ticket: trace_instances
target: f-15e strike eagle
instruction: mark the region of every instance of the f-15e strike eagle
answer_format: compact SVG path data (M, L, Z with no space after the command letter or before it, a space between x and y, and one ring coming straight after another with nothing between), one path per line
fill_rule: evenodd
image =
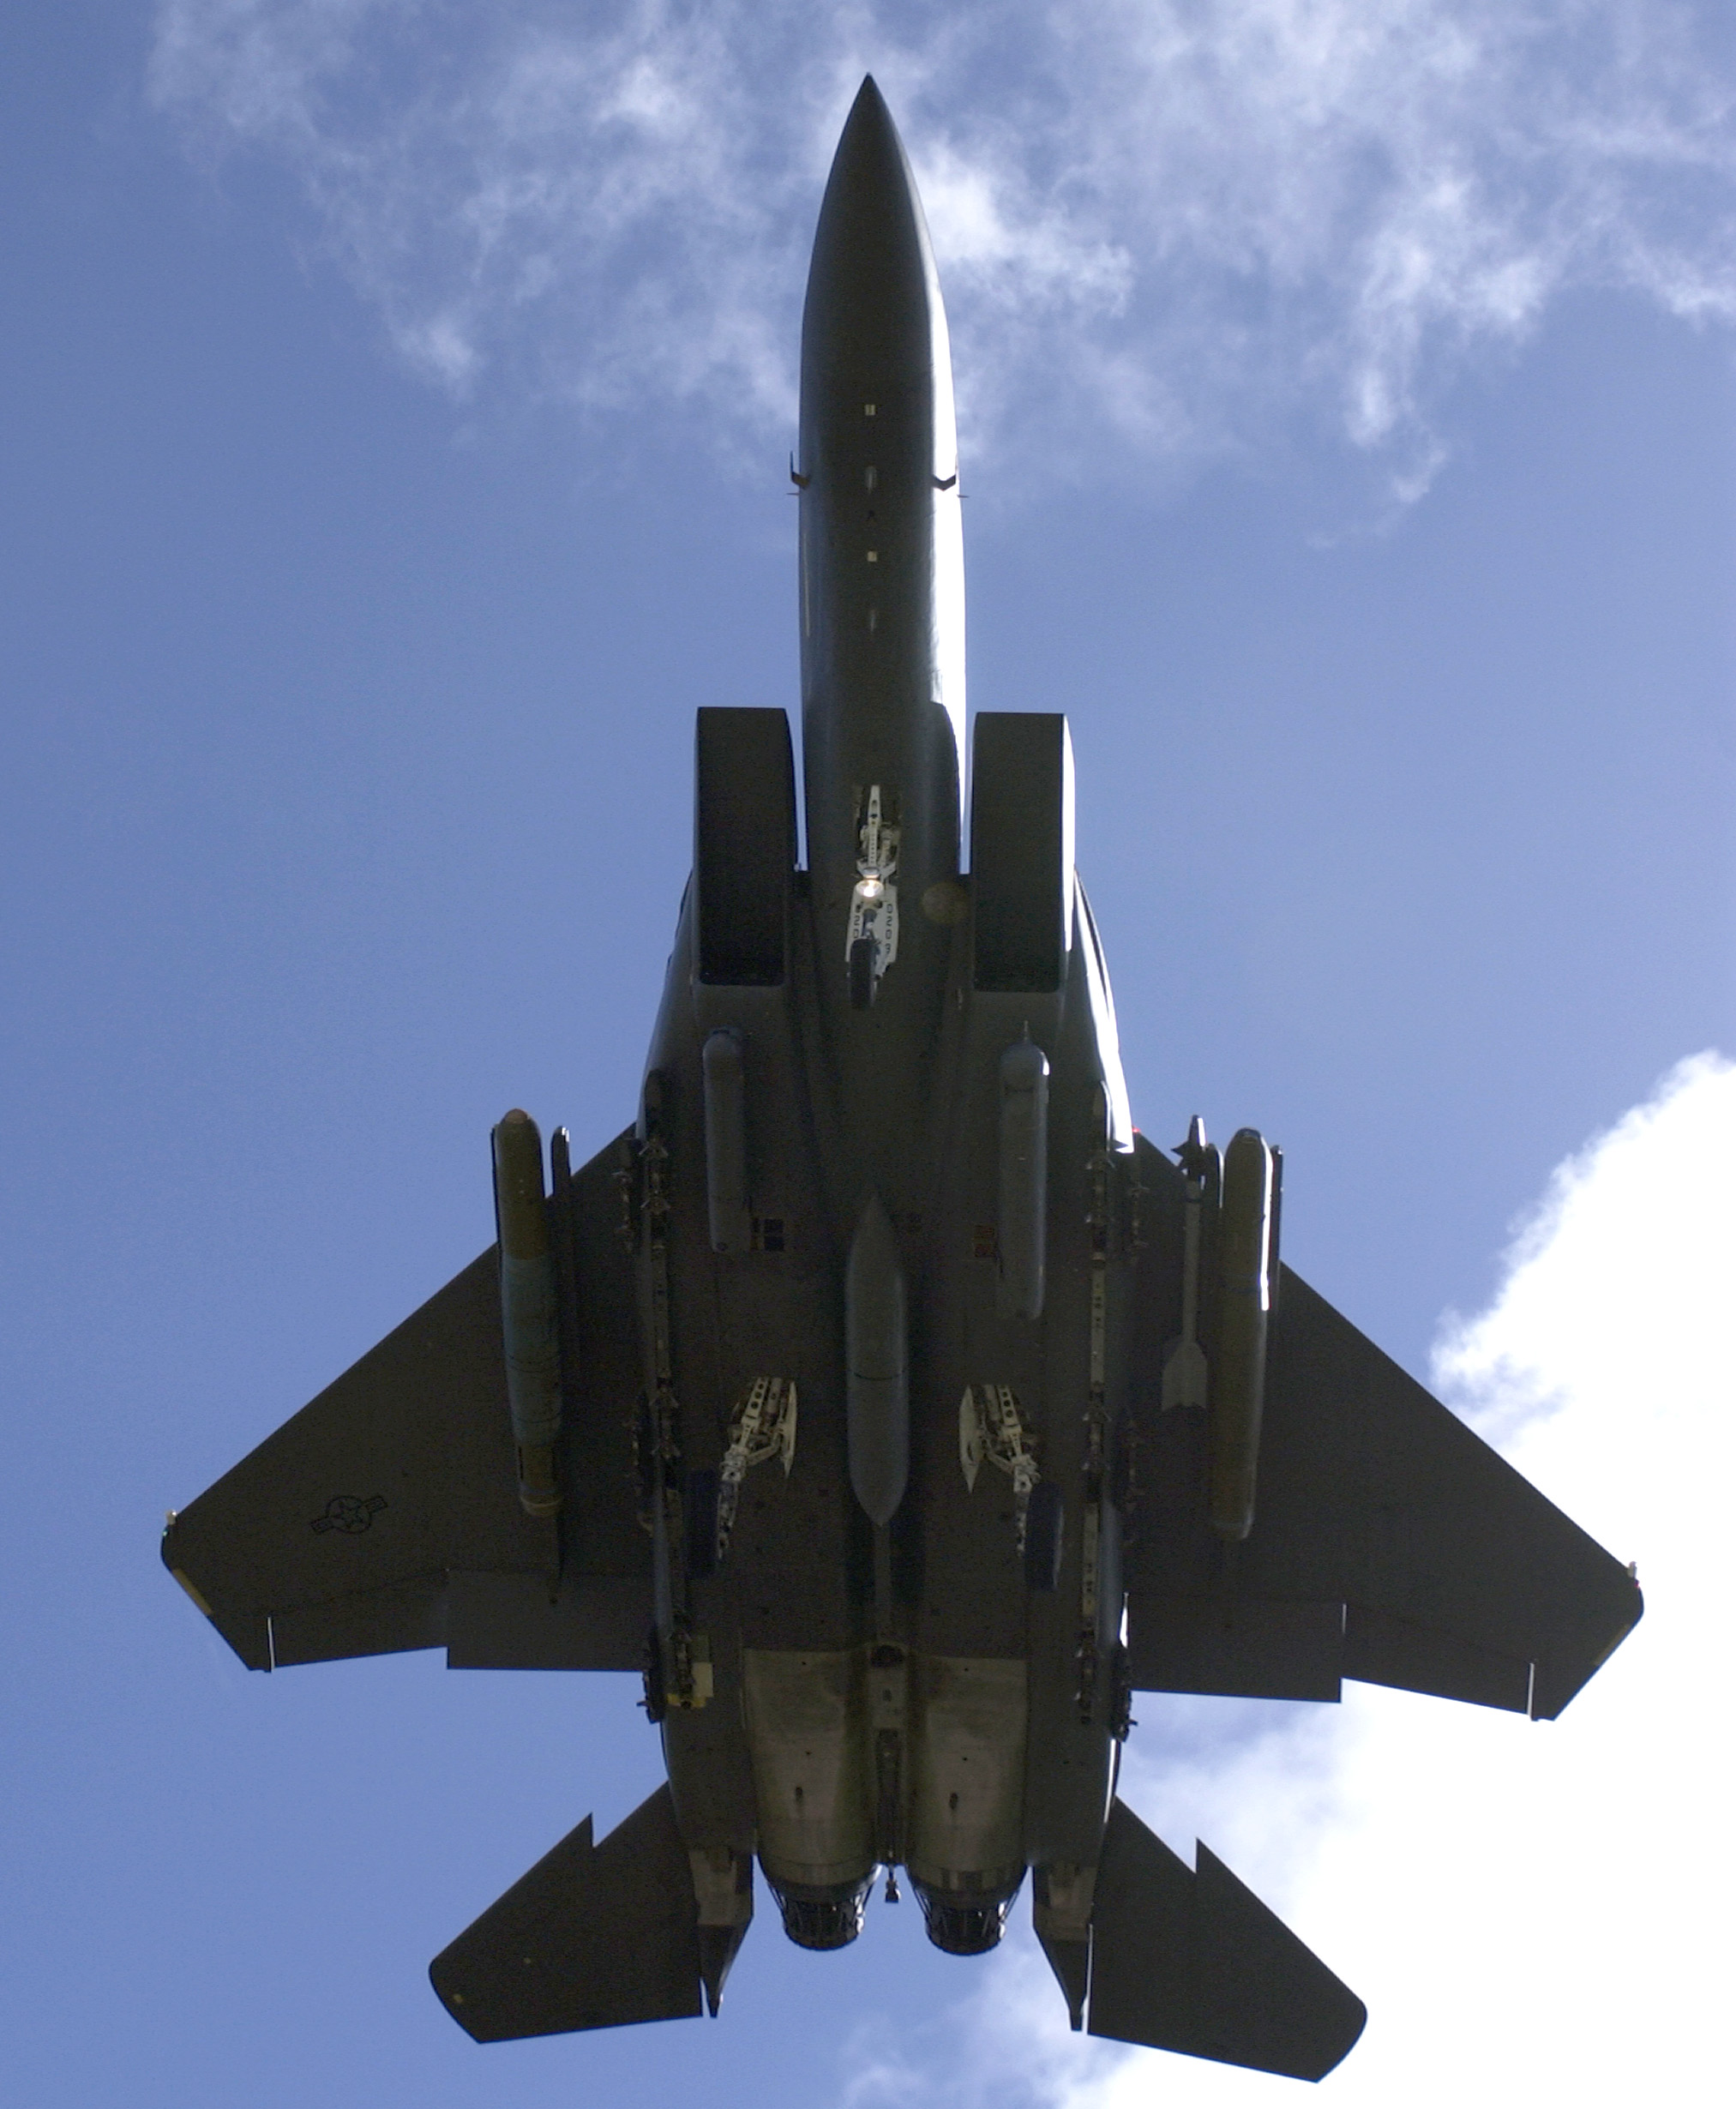
M451 1667L640 1670L669 1781L600 1843L586 1820L436 1958L433 1986L461 2027L485 2041L713 2012L753 1912L754 1859L793 1941L825 1950L855 1939L876 1873L905 1870L936 1946L959 1956L991 1950L1028 1875L1036 1931L1078 2027L1118 2040L1309 2079L1331 2070L1361 2033L1362 2004L1202 1845L1190 1870L1115 1795L1119 1751L1137 1691L1335 1701L1347 1677L1553 1718L1640 1617L1636 1580L1278 1261L1281 1157L1250 1128L1218 1152L1197 1121L1173 1161L1132 1128L1104 959L1074 861L1073 769L1064 717L983 712L976 718L964 842L962 546L949 345L924 219L901 142L871 79L846 122L819 217L802 328L799 485L806 870L798 868L792 742L782 708L698 712L694 862L636 1115L582 1169L516 1110L493 1132L497 1243L168 1525L165 1563L251 1668L443 1645Z

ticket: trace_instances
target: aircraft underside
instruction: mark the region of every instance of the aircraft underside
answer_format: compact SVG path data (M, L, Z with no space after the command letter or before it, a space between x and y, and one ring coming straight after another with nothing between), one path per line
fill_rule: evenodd
M1333 1702L1347 1677L1553 1718L1640 1616L1635 1579L1280 1262L1281 1156L1250 1127L1218 1151L1197 1122L1172 1155L1132 1131L1102 950L1075 866L1072 749L1060 714L979 712L964 763L958 476L943 309L909 166L872 81L852 111L822 208L804 323L801 491L805 867L797 868L797 772L782 709L701 709L696 726L694 856L639 1103L624 1131L578 1167L520 1111L495 1128L496 1244L168 1526L164 1561L251 1668L442 1646L452 1667L638 1671L669 1780L603 1841L585 1821L436 1959L431 1977L450 2014L480 2041L715 2012L763 1881L791 1939L826 1950L856 1938L871 1886L907 1879L937 1947L963 1956L992 1950L1022 1891L1075 2025L1107 2037L1310 2079L1336 2065L1362 2028L1362 2004L1202 1845L1190 1869L1115 1796L1118 1755L1139 1691Z

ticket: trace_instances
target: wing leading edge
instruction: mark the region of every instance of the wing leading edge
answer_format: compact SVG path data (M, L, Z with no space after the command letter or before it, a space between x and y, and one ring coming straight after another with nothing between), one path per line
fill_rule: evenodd
M1136 1689L1336 1700L1344 1677L1554 1718L1642 1615L1636 1578L1288 1268L1282 1269L1271 1324L1253 1528L1245 1542L1229 1546L1212 1535L1205 1517L1207 1414L1160 1407L1166 1343L1179 1331L1172 1248L1180 1241L1180 1173L1142 1138L1138 1145L1150 1227L1133 1374L1138 1451L1128 1601L1129 1673Z
M616 1143L592 1160L572 1181L577 1340L562 1385L568 1398L562 1468L568 1496L559 1518L532 1518L520 1509L506 1388L496 1251L492 1247L185 1510L172 1517L163 1541L163 1560L250 1668L444 1645L452 1667L639 1669L651 1618L649 1542L638 1527L631 1427L639 1391L632 1261L617 1236Z

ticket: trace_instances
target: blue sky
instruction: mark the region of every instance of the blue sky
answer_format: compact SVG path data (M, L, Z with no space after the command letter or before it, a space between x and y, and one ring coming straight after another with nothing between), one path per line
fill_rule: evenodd
M159 8L18 0L0 27L3 557L6 1391L15 1528L4 1585L3 2025L18 2100L300 2106L317 2091L459 2106L703 2087L717 2100L1211 2102L1282 2084L1069 2045L1020 1951L978 1971L928 1950L912 1912L880 1909L848 1956L800 1956L762 1912L717 2024L478 2052L436 2007L424 1961L587 1809L612 1823L657 1777L655 1742L616 1680L449 1675L423 1655L248 1678L157 1566L161 1511L196 1492L489 1241L486 1128L514 1102L594 1149L628 1117L685 869L694 707L796 700L790 394L805 254L832 143L862 68L882 78L928 195L958 358L973 704L1069 712L1078 758L1081 862L1110 955L1136 1120L1161 1140L1254 1121L1287 1148L1287 1255L1409 1367L1469 1341L1439 1378L1649 1583L1647 1625L1554 1727L1371 1696L1338 1710L1144 1702L1128 1795L1184 1851L1197 1829L1368 1995L1376 2019L1334 2088L1519 2097L1527 2057L1594 2104L1667 2077L1691 2098L1711 2028L1691 1997L1699 1914L1733 1872L1708 1769L1710 1561L1681 1511L1715 1517L1730 1397L1715 1324L1735 1155L1727 1067L1684 1059L1736 1044L1732 970L1736 51L1718 9L1584 3L1532 15L1469 0L837 10L168 0Z

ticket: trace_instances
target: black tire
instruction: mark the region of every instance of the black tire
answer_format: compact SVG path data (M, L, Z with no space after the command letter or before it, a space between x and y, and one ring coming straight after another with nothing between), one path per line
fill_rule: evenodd
M1065 1511L1060 1487L1052 1481L1043 1479L1032 1489L1026 1511L1024 1559L1025 1585L1033 1592L1053 1593L1058 1583L1063 1549Z
M688 1474L686 1485L684 1507L687 1571L690 1579L706 1579L715 1573L718 1562L718 1516L720 1479L717 1470L701 1469Z
M872 1006L876 989L875 963L875 940L868 935L855 940L850 948L849 960L850 994L852 1007L862 1012Z

